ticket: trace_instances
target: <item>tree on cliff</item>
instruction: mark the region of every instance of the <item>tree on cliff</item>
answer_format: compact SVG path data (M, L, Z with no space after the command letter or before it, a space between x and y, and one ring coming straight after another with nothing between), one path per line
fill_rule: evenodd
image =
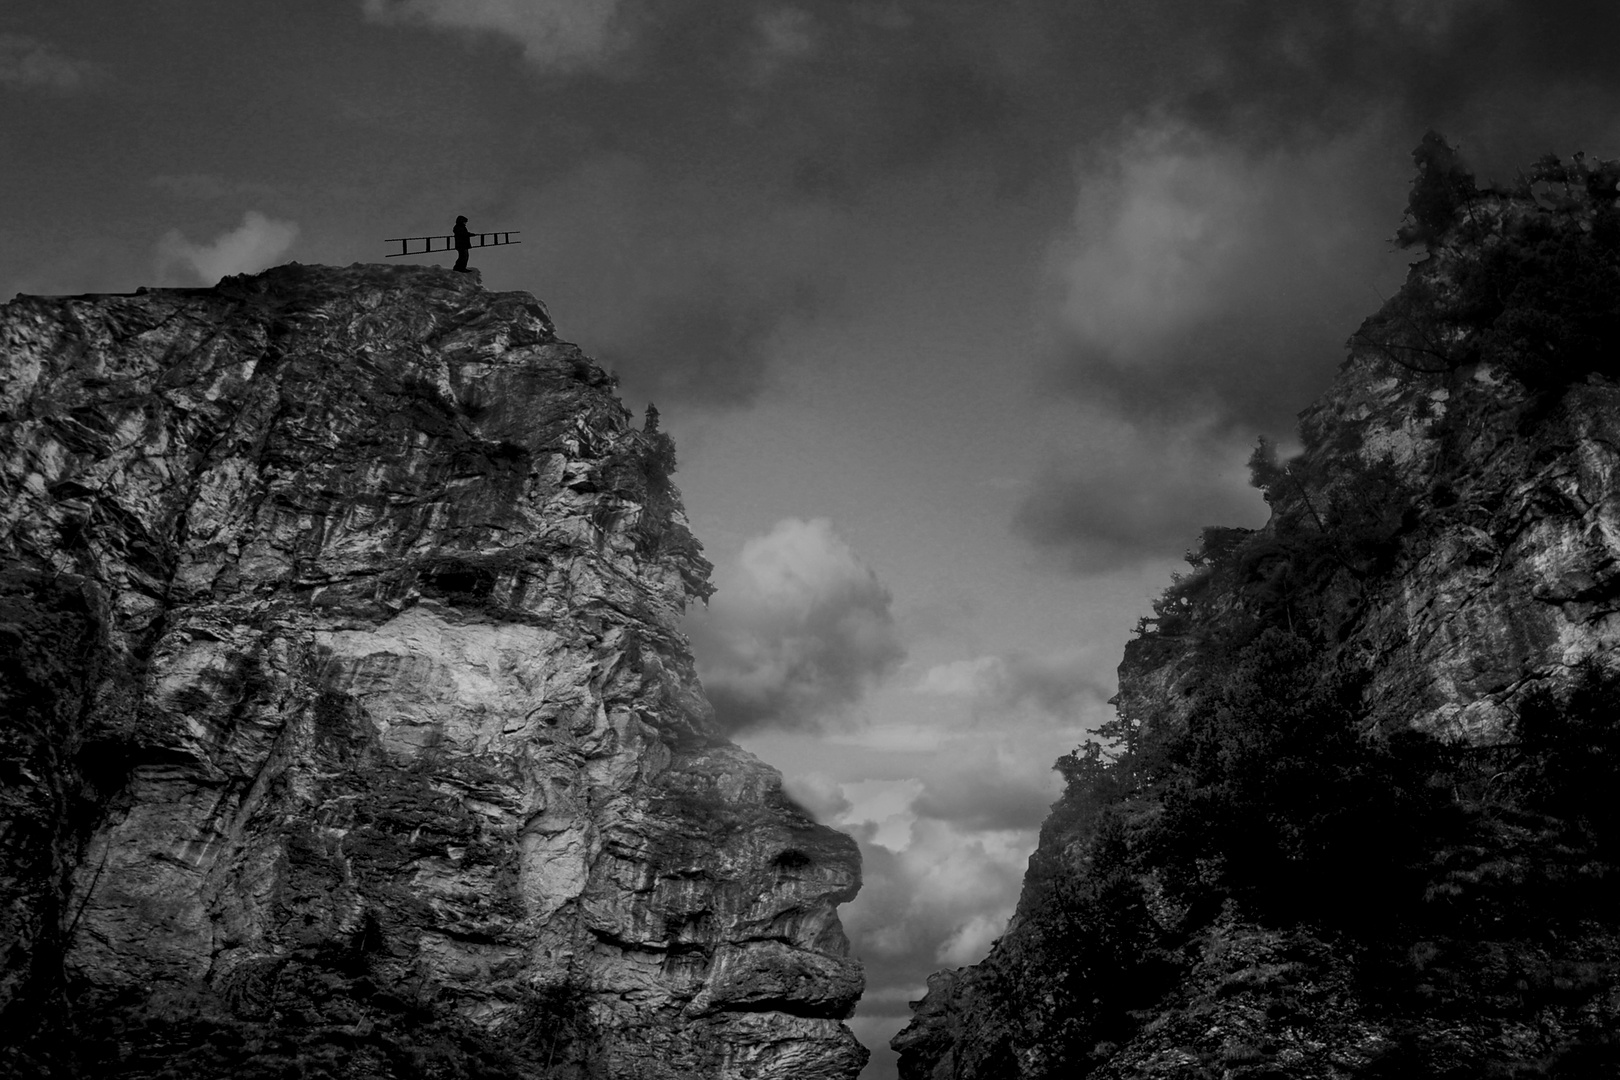
M1397 232L1397 242L1404 248L1421 242L1432 246L1451 229L1458 207L1470 201L1477 193L1473 174L1464 165L1457 149L1449 144L1441 134L1430 129L1411 153L1417 168L1406 210L1406 220Z

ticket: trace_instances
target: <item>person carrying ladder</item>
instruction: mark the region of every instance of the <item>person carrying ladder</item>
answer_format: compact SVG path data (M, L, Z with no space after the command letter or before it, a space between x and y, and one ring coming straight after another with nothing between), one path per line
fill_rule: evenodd
M467 218L463 216L457 216L453 231L454 243L458 256L453 269L459 272L465 272L468 268L467 263L471 246L471 237L467 225Z
M415 256L448 251L454 248L458 257L453 269L457 271L466 272L470 249L517 244L518 230L474 234L466 227L467 219L465 215L457 217L452 235L389 238L386 243L400 245L400 250L387 252L387 257Z

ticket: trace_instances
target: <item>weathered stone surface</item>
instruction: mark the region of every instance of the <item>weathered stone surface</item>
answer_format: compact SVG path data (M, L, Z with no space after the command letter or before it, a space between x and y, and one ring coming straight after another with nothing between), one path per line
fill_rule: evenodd
M1569 389L1560 408L1528 439L1520 429L1530 396L1488 369L1400 381L1374 376L1378 358L1360 347L1329 394L1302 416L1302 429L1313 446L1308 468L1326 476L1345 475L1360 466L1390 459L1425 497L1444 478L1445 506L1418 499L1402 565L1387 587L1369 596L1365 615L1346 647L1379 657L1368 695L1386 721L1480 743L1503 739L1514 702L1529 683L1564 680L1581 659L1610 655L1620 640L1620 390L1602 378ZM1468 411L1463 428L1445 422L1448 407ZM1347 427L1360 430L1360 445L1337 436Z
M779 774L718 736L677 623L687 601L708 595L707 570L669 481L668 437L631 428L608 375L556 334L544 309L526 293L486 293L473 277L430 268L292 266L202 289L13 301L0 316L0 607L6 722L0 993L16 1062L96 1075L152 1075L240 1038L321 1064L320 1047L342 1044L332 1076L434 1075L396 1044L429 1029L461 1066L527 1076L852 1078L867 1056L843 1024L863 986L835 913L860 887L852 840L814 823L782 796ZM25 1041L22 1032L54 1008L84 1035L75 1051ZM142 1057L141 1041L169 1046L167 1065Z

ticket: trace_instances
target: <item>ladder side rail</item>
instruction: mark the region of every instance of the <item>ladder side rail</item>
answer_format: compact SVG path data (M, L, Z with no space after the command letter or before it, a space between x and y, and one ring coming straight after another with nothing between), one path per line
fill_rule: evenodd
M454 250L452 235L386 238L384 244L401 244L399 251L385 253L385 257L391 258L413 255L421 255ZM522 242L511 238L520 234L521 230L475 233L477 242L468 244L472 247L483 247L516 244ZM424 246L419 250L412 250L412 243L421 242ZM442 242L442 247L436 247L434 242Z

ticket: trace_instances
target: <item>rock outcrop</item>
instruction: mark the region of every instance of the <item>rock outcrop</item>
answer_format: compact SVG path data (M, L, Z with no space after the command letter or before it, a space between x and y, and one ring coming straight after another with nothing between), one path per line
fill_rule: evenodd
M1620 1075L1620 816L1611 807L1620 769L1620 239L1616 164L1544 160L1518 190L1480 192L1433 135L1424 143L1406 238L1429 245L1401 292L1354 335L1336 383L1301 416L1302 455L1281 463L1264 443L1250 465L1273 511L1260 531L1214 528L1125 650L1111 752L1094 743L1059 761L1069 787L1043 828L1016 916L983 963L936 976L895 1045L906 1080L1059 1077L1487 1077Z
M540 303L437 268L289 266L204 289L144 290L133 295L18 299L0 311L0 706L4 711L0 848L0 1026L8 1075L157 1076L852 1078L867 1056L844 1024L863 986L834 909L860 887L855 843L813 821L782 794L779 774L719 736L678 625L685 605L711 590L671 481L669 437L632 428L609 375L556 334Z

